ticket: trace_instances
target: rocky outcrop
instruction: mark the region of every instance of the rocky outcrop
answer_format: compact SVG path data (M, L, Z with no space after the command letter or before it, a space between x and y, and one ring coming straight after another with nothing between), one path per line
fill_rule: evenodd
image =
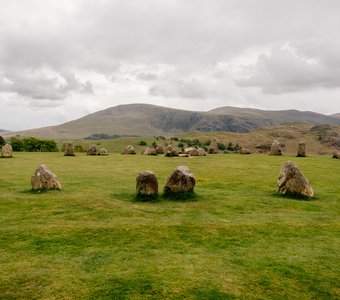
M282 165L279 176L278 183L278 193L288 195L300 197L313 198L314 196L314 192L312 188L307 179L300 170L298 166L291 161L287 161Z
M149 171L141 171L136 178L136 191L137 195L146 196L156 196L158 193L158 181L156 176L153 172Z
M206 153L204 149L200 147L198 148L197 149L198 156L206 156Z
M94 144L90 146L87 151L87 155L97 155L97 151L96 144L95 146Z
M35 171L32 177L31 176L31 181L32 189L35 190L62 190L62 187L60 183L57 179L55 174L50 171L44 164L41 164Z
M177 193L190 192L194 190L195 185L196 181L193 174L187 166L179 166L173 170L169 176L166 182L164 189L164 193Z
M7 158L11 158L13 155L12 153L13 149L12 151L12 146L9 144L5 144L1 149L1 157Z
M196 148L192 147L189 147L184 149L184 153L190 156L198 156L198 150Z

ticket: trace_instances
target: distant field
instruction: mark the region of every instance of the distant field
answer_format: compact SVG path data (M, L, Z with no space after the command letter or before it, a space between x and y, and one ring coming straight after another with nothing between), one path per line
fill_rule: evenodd
M291 156L275 157L267 155L250 155L222 154L193 158L167 158L163 156L126 156L111 153L108 157L90 157L80 153L74 157L65 157L60 153L15 153L13 159L0 159L0 299L299 299L339 299L340 259L339 255L340 237L340 161L329 157L313 156L302 158ZM196 197L185 201L173 201L163 198L153 202L135 202L134 197L136 176L140 170L153 170L158 177L161 190L171 169L182 164L187 165L196 176ZM316 193L316 200L302 201L277 196L276 184L281 164L289 158L297 163L309 180ZM30 178L39 163L44 163L57 175L65 190L38 193L30 191Z

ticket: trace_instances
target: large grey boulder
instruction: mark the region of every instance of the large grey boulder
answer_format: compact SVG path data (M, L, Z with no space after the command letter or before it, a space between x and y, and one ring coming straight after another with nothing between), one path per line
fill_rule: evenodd
M216 137L214 137L210 144L208 148L208 153L211 154L217 154L219 149L218 146L218 142Z
M309 183L307 178L302 173L297 165L291 161L287 161L282 165L279 176L278 183L277 181L278 187L278 193L286 195L290 195L294 196L312 198L314 197L314 193L313 189Z
M298 147L297 157L305 157L306 155L306 144L304 143L300 143L299 142Z
M67 143L65 148L64 155L65 156L75 156L73 144L69 142L70 143Z
M31 181L32 189L35 190L62 190L62 187L60 183L57 179L55 174L50 171L44 164L41 164L35 171L32 177L31 176Z
M13 150L12 151L12 146L9 144L5 144L1 149L1 156L7 158L9 158L13 156L12 152Z
M158 193L158 181L156 176L153 172L149 171L141 171L136 178L136 191L137 195L148 196L156 196Z
M272 143L271 148L270 155L282 155L282 152L280 143L276 140L275 139Z
M94 144L90 146L87 151L87 155L97 155L97 151L96 144L95 146Z
M170 174L166 182L164 189L164 193L177 193L190 192L194 190L195 185L196 181L193 174L187 166L179 166L173 170Z

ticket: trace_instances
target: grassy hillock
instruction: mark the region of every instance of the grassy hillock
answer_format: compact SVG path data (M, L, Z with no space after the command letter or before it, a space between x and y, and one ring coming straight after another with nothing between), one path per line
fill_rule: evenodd
M275 157L267 155L225 155L221 154L192 158L167 158L163 156L125 156L111 153L108 157L79 155L65 158L61 153L15 153L13 159L0 159L0 264L0 294L2 299L325 299L339 299L340 263L338 253L340 239L339 230L340 177L338 160L320 156L298 158L291 156ZM139 171L147 169L157 173L161 189L173 167L186 164L193 171L197 180L194 197L185 201L172 201L161 196L157 202L139 202L134 199L135 179ZM277 196L276 184L281 164L289 158L299 165L316 192L316 199L304 201ZM37 166L43 162L56 173L64 188L62 192L52 191L39 193L30 191L30 177Z

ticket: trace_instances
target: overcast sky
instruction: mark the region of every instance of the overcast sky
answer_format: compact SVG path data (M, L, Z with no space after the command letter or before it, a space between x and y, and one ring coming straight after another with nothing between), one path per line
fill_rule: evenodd
M208 110L222 106L250 107L270 110L291 109L307 110L327 114L340 113L340 0L93 0L0 0L0 128L12 130L26 129L58 124L80 117L92 112L121 104L136 103L146 103L191 110Z

